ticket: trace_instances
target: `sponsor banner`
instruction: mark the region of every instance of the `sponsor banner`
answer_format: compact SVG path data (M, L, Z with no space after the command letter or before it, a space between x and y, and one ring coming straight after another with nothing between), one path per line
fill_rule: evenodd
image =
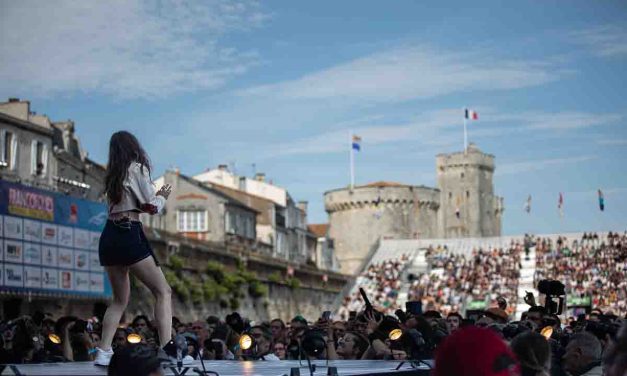
M54 292L60 295L83 296L108 298L112 295L110 283L99 261L98 249L100 234L107 220L107 206L103 203L90 201L40 189L0 180L0 291L6 290L13 294L47 293Z
M27 242L24 242L23 250L24 258L24 264L41 265L42 263L41 245Z
M81 272L75 272L74 277L75 277L74 282L74 289L79 291L88 292L90 291L90 278L89 273Z
M24 287L37 288L41 288L42 286L41 272L41 268L37 267L25 266L24 269Z
M84 230L80 229L75 229L74 232L74 248L83 249L89 249L90 247L90 243L91 239L89 231Z
M8 187L8 213L19 216L33 218L42 220L51 221L54 219L54 197L50 194L46 194L42 191L36 192L32 189L17 185Z
M72 290L73 286L74 272L70 270L59 270L59 274L60 288L62 290Z
M21 218L10 216L4 216L4 237L14 239L23 239L23 219Z
M24 231L24 240L38 243L41 242L41 222L27 219L23 219Z
M68 247L70 248L74 246L74 232L72 228L70 227L62 226L58 226L58 244L59 246Z
M90 259L90 263L89 267L90 271L103 271L104 269L100 264L99 253L97 252L93 252L89 254Z
M104 290L104 275L101 273L90 273L90 290L91 292L102 293Z
M60 248L58 250L58 266L61 268L73 268L74 264L74 252L72 249Z
M98 251L99 247L99 243L101 234L101 232L92 232L94 231L90 232L90 250L94 251Z
M54 267L58 266L57 248L52 246L51 246L46 245L42 246L42 265L49 267Z
M42 288L56 290L60 288L59 283L59 273L57 269L43 268L42 273Z
M14 264L4 264L4 286L11 287L23 287L24 283L23 266Z
M57 226L53 224L47 223L43 222L45 223L42 223L42 242L46 244L55 245L59 244L58 243L58 233Z
M78 250L74 251L74 269L83 270L89 270L89 253L85 251L81 251Z
M23 261L23 243L20 241L8 240L4 240L4 256L3 258L5 262L22 263Z

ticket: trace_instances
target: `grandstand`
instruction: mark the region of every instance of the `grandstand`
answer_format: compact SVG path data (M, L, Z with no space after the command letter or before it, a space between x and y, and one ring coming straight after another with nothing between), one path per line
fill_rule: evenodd
M494 298L498 295L506 296L509 304L508 312L517 319L528 307L523 301L526 291L539 295L535 287L539 278L565 278L564 274L541 268L546 264L547 244L553 249L559 243L576 250L581 248L584 233L532 235L525 253L525 236L511 236L480 238L442 239L381 239L378 247L357 277L344 302L341 312L361 309L363 305L358 293L358 287L364 287L374 304L391 314L398 308L404 308L405 301L422 296L424 308L436 308L444 312L454 310L464 311L494 304ZM624 277L627 266L625 259L627 236L621 236L621 246L615 246L611 257L623 257L610 265ZM624 297L619 292L612 306L603 303L623 314L624 307L618 303ZM580 284L576 294L590 293L589 284ZM437 306L437 300L443 296L458 304L446 304ZM430 299L425 299L424 293L437 295L435 305L429 305ZM600 240L596 246L607 240L608 233L595 233ZM585 247L583 257L593 258L593 250ZM567 282L567 294L576 292ZM463 277L454 274L453 269L461 269ZM545 245L536 253L536 243ZM579 277L587 281L589 277Z

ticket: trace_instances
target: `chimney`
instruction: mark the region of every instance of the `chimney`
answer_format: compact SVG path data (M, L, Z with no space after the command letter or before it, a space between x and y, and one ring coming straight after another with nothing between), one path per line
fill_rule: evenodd
M244 191L246 191L246 178L245 176L241 176L240 178L239 176L239 190Z
M256 174L255 175L254 180L261 182L264 182L265 180L265 173L258 173Z
M298 208L303 211L304 214L307 214L308 205L308 201L299 201L297 205Z
M225 164L220 164L219 166L218 164L218 169L221 171L228 171L228 166Z

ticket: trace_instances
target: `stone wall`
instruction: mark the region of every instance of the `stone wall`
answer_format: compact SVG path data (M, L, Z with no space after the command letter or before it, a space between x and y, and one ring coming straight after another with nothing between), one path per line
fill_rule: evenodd
M181 299L179 295L173 293L173 314L184 321L203 319L210 315L217 315L223 317L235 310L256 321L279 317L288 320L300 314L314 321L324 310L333 310L338 294L350 279L348 276L330 272L324 272L308 265L293 265L293 278L298 281L299 287L287 277L288 262L281 260L270 258L263 254L253 252L250 247L234 246L189 239L147 228L146 233L160 262L165 273L172 272L171 255L176 255L183 263L180 274L186 278L197 279L206 278L205 267L210 260L223 265L226 272L235 272L240 265L246 273L255 275L256 282L268 287L267 295L253 299L248 291L248 284L241 285L237 309L230 306L231 290L213 300L195 304L189 299ZM92 316L96 305L104 305L105 301L63 297L59 295L20 297L7 295L0 297L0 316L5 317L13 307L21 314L32 314L37 310L52 313L55 318L67 315L73 315L84 318ZM131 285L131 297L123 321L128 323L135 315L144 314L153 319L154 299L148 289L132 278ZM323 282L323 275L327 276L327 283ZM275 276L281 276L280 281L275 280ZM226 300L227 304L221 304L220 300Z

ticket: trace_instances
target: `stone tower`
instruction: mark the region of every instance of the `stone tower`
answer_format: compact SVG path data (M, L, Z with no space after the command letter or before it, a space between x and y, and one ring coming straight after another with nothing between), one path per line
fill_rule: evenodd
M325 208L329 215L329 237L334 240L334 248L343 273L353 274L357 272L363 261L369 257L370 253L377 245L377 241L382 238L409 239L438 237L438 213L440 193L437 189L389 182L378 182L366 185L354 187L353 189L345 188L329 191L324 194Z
M482 152L471 142L466 152L461 152L437 155L436 166L438 186L441 195L439 219L441 236L448 238L457 237L476 237L501 236L501 216L504 209L502 198L494 195L493 175L495 169L494 156Z

